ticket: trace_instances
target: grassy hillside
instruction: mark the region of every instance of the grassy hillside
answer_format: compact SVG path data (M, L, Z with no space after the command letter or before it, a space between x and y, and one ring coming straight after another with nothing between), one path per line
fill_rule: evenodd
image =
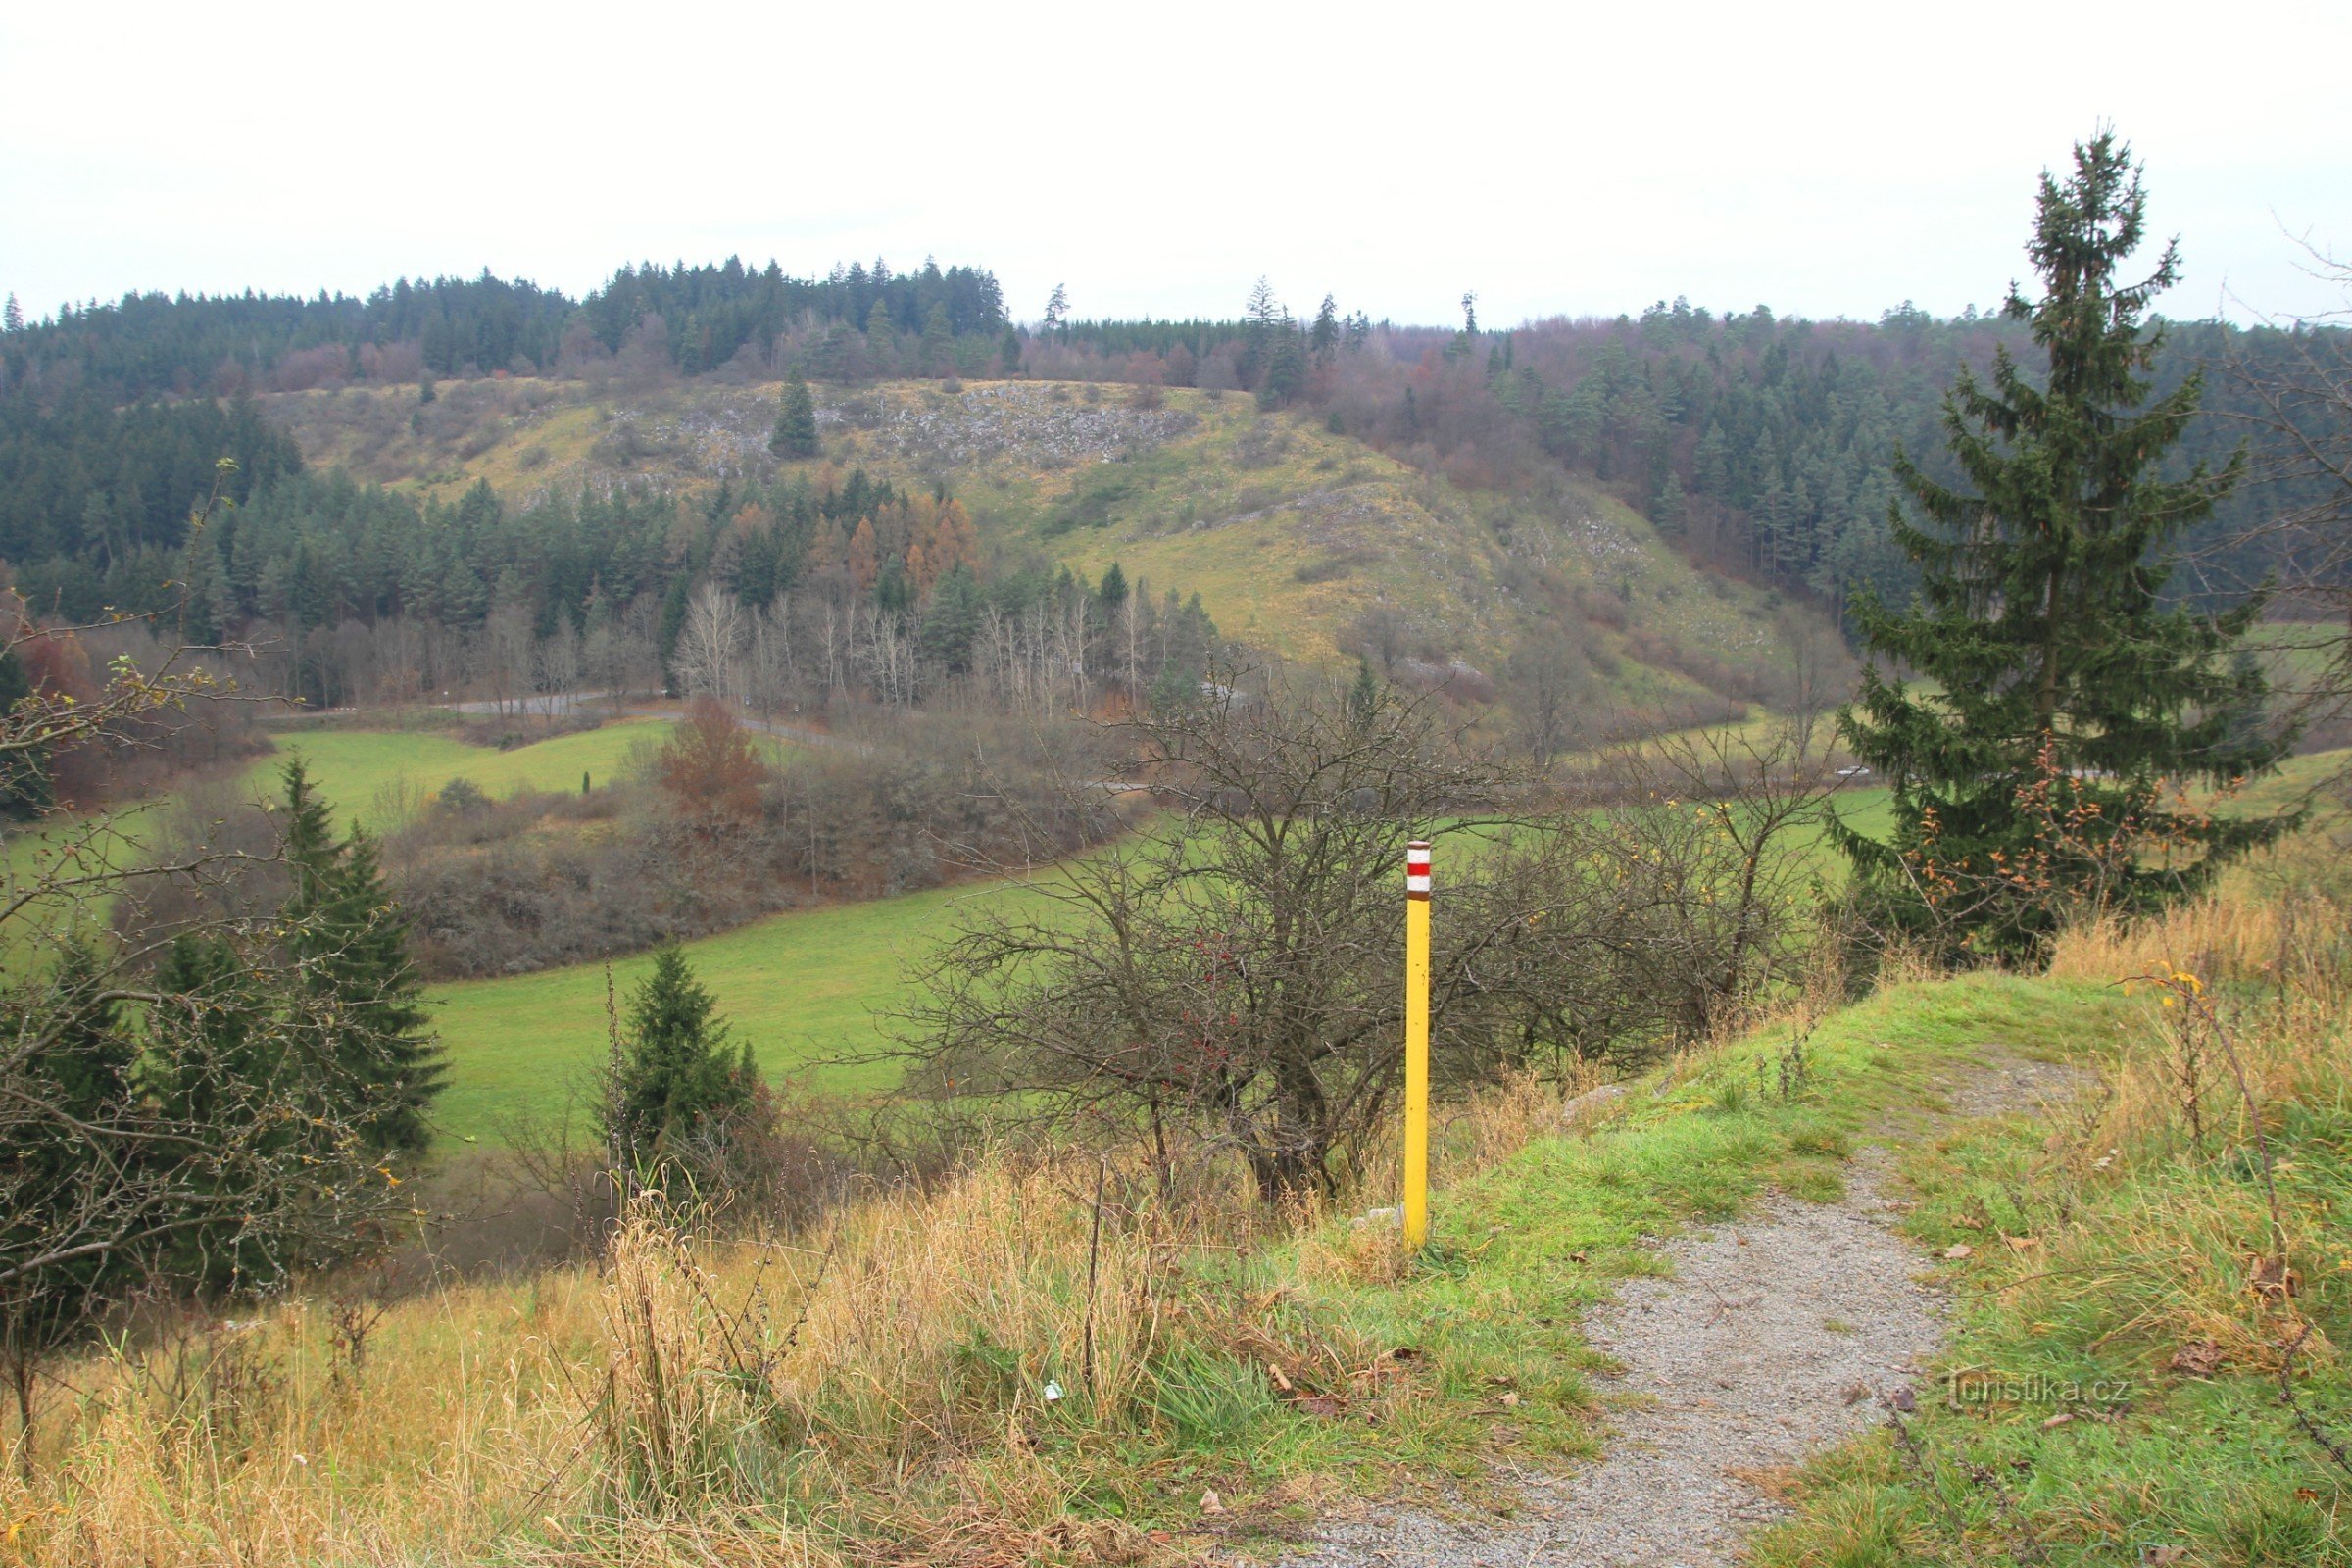
M1543 499L1462 491L1295 414L1261 414L1247 396L1168 388L1159 407L1136 407L1126 387L1013 381L818 389L827 460L917 484L948 483L966 503L994 547L1042 554L1094 577L1114 560L1159 586L1197 591L1227 634L1308 666L1338 664L1359 644L1366 614L1388 617L1405 654L1439 664L1454 657L1491 675L1530 630L1566 637L1588 652L1611 700L1634 706L1667 705L1778 671L1787 612L1765 591L1693 569L1636 513L1597 490L1566 481ZM317 465L451 498L480 478L518 502L548 491L640 476L692 485L775 468L765 449L778 388L702 384L629 391L614 383L491 381L450 386L428 407L408 391L360 389L280 395L265 401Z

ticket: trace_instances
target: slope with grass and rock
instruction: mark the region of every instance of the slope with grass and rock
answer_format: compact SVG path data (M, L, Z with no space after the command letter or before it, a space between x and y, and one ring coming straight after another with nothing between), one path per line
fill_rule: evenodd
M969 383L901 382L817 390L825 462L924 487L947 485L968 506L992 549L1057 562L1094 580L1115 561L1129 577L1197 593L1226 635L1296 664L1333 668L1366 652L1405 678L1453 681L1468 696L1491 697L1525 638L1562 641L1587 671L1594 702L1678 718L1725 715L1784 695L1823 618L1770 591L1692 564L1638 514L1595 486L1561 475L1532 493L1469 490L1417 470L1296 412L1266 412L1241 394L1018 380ZM296 437L310 464L452 499L479 479L511 498L639 481L693 487L777 470L766 445L780 390L777 386L491 380L450 385L427 407L400 388L272 395L263 405Z

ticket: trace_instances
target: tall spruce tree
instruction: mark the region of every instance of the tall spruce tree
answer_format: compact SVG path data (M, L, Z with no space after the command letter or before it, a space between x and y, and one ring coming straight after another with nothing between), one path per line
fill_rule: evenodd
M779 400L778 413L769 442L771 453L780 459L794 462L818 456L820 445L812 397L806 381L797 377L787 384Z
M285 852L293 884L286 909L306 982L335 1003L316 1054L324 1091L353 1102L342 1108L362 1137L380 1152L419 1152L430 1139L425 1115L447 1070L422 1004L422 980L409 953L410 925L387 887L373 842L361 830L337 842L326 804L318 796L299 754L282 770L287 817Z
M2163 334L2141 328L2148 302L2176 279L2176 249L2169 244L2144 281L2121 286L2115 273L2144 239L2141 171L2111 132L2077 147L2070 176L2043 175L2030 256L2044 287L2037 301L2013 289L2005 307L2048 359L2038 378L1997 352L1988 387L1964 369L1943 401L1946 444L1967 487L1940 484L1899 452L1894 472L1921 515L1891 508L1890 530L1922 574L1918 599L1897 611L1865 590L1853 602L1854 623L1873 658L1838 726L1849 748L1892 786L1892 833L1882 842L1838 823L1837 838L1859 873L1859 896L1882 920L1945 945L1947 957L2031 958L2084 905L2128 914L2195 885L2231 855L2276 835L2279 821L2210 816L2171 793L2178 786L2227 783L2273 766L2284 743L2243 720L2265 696L2259 668L2230 659L2261 608L2255 601L2214 615L2165 603L2166 546L2239 483L2243 452L2217 473L2201 464L2177 480L2161 477L2160 464L2200 405L2201 376L2157 399L2146 375Z

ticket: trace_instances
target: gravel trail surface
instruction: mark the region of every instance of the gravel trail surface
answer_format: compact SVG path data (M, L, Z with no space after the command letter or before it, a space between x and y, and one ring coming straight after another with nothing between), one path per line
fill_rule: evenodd
M1771 1489L1804 1458L1885 1419L1886 1400L1913 1388L1942 1339L1938 1294L1915 1278L1927 1261L1894 1228L1902 1203L1886 1195L1892 1158L1884 1147L1866 1147L1849 1163L1843 1200L1818 1205L1776 1194L1740 1221L1680 1236L1664 1247L1673 1274L1626 1281L1615 1301L1586 1319L1587 1338L1623 1364L1622 1374L1595 1380L1610 1416L1605 1457L1563 1476L1530 1482L1520 1514L1507 1522L1446 1520L1418 1510L1371 1507L1328 1523L1298 1568L1575 1565L1579 1568L1708 1568L1737 1561L1744 1535L1782 1514ZM2079 1070L2024 1060L1994 1048L1983 1067L1953 1087L1953 1111L1966 1117L1994 1114L2068 1095L2084 1081Z

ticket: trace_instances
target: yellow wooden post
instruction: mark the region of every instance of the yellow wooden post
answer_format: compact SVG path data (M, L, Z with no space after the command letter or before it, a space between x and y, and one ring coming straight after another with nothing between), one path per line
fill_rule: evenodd
M1429 843L1414 840L1407 849L1405 1003L1404 1021L1405 1072L1405 1119L1403 1168L1403 1240L1408 1250L1421 1248L1428 1235L1429 1017L1431 867Z

